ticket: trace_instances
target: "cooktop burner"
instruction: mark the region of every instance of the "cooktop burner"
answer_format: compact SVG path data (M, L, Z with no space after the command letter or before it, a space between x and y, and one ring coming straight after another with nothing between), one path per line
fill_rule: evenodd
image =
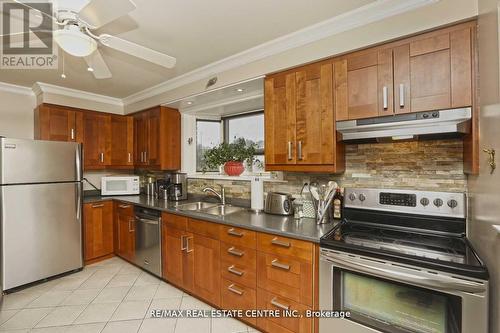
M476 254L465 236L465 217L456 216L448 217L445 209L439 209L439 216L432 214L423 214L425 208L416 204L421 202L428 203L428 201L418 200L418 192L410 197L413 207L403 202L403 207L392 208L387 202L387 191L379 192L383 194L378 201L372 193L365 189L365 194L360 195L366 199L361 201L359 195L354 194L344 208L344 220L320 240L320 245L327 248L385 259L459 274L472 277L487 278L488 274L486 269ZM418 214L411 214L412 209L418 210ZM353 190L348 190L345 195L353 194ZM396 200L396 205L400 204L400 200ZM373 202L368 204L364 200Z

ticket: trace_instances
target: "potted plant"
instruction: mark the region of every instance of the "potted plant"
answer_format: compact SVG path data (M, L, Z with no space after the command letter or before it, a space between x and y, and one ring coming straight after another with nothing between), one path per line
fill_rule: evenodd
M208 169L217 169L219 166L224 165L224 170L228 176L239 176L244 170L244 162L248 165L252 165L254 161L254 157L256 150L256 144L249 142L249 143L243 138L238 138L232 143L228 143L224 142L217 146L208 150L204 154L205 165L204 172Z

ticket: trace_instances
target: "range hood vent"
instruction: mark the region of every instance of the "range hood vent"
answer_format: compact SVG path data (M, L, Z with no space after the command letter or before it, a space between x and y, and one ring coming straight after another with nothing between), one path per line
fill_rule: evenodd
M338 132L342 133L342 141L347 142L370 142L377 141L381 142L388 141L420 139L445 138L462 136L470 132L471 128L471 108L455 109L413 113L357 120L339 121L336 123Z

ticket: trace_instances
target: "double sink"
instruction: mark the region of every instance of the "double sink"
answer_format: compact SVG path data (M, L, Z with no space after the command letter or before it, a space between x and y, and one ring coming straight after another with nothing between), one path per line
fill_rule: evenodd
M220 204L204 202L195 202L178 205L176 209L183 211L198 212L207 214L221 217L235 213L240 212L245 210L245 208L224 204L225 205Z

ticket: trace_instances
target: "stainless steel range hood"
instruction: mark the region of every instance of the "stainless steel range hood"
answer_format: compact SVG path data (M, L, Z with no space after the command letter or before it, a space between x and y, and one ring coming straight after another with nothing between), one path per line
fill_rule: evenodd
M442 138L459 136L470 133L471 123L471 108L460 108L447 110L401 114L390 116L365 119L356 120L340 121L336 123L338 132L342 133L342 141L347 142L361 142L380 141L425 138Z

